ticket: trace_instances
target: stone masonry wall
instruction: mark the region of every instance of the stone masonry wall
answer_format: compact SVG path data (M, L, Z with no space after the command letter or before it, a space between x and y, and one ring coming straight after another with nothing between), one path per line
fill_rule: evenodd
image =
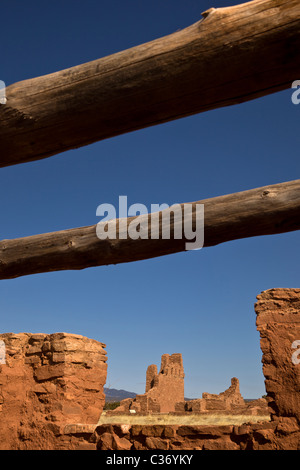
M258 295L255 309L257 316L257 328L260 334L261 341L263 372L264 373L269 414L271 414L271 420L255 424L247 423L240 426L175 426L101 425L96 428L92 438L98 450L112 449L117 450L150 450L154 449L171 450L300 450L300 289L287 289L279 288L265 291Z
M218 450L300 450L300 435L299 428L295 422L282 418L276 422L263 422L255 424L244 424L239 426L229 425L218 426L206 425L197 426L193 425L140 425L104 424L97 427L90 439L94 444L97 450Z
M145 384L149 387L146 393L148 398L153 401L159 403L160 411L162 413L175 411L175 406L178 401L184 400L184 374L183 363L181 354L171 354L173 355L164 354L161 359L161 368L159 373L152 378L151 384ZM151 412L151 406L149 410Z
M74 356L78 362L72 363L71 356L67 353L62 363L55 361L64 357L53 355L64 351L56 350L54 334L51 340L48 335L0 335L0 341L4 339L8 347L6 352L7 364L2 366L0 353L0 443L0 449L78 449L101 450L300 450L300 405L299 401L300 381L300 289L271 289L258 295L255 309L257 316L257 328L261 336L262 361L271 420L255 424L247 423L240 426L146 425L102 424L102 425L78 423L78 409L72 410L71 401L76 406L83 406L82 418L89 420L93 413L88 412L89 407L96 407L96 400L91 402L87 394L84 406L76 393L68 395L67 390L72 391L72 382L79 369L88 370L98 366L103 384L106 372L105 353L100 342L99 355L97 361L89 360ZM157 374L153 368L149 372L146 386L149 392L157 382ZM88 392L92 387L87 379L84 389ZM65 364L64 375L56 366ZM58 341L65 340L68 345L68 338L57 336ZM71 352L72 348L70 342L67 351ZM99 397L102 405L104 399Z
M194 413L202 413L216 411L229 411L234 412L235 410L239 412L247 407L242 396L240 392L239 385L239 380L235 377L231 379L231 384L229 388L223 392L217 394L203 393L202 398L181 402L176 404L176 411L186 411Z
M181 354L176 353L171 355L165 353L161 359L161 367L158 374L156 365L150 365L147 370L146 375L146 381L145 394L139 394L133 399L126 399L121 401L120 406L109 414L128 413L132 410L142 414L157 412L165 413L175 411L176 403L184 400L184 371L182 358Z
M270 289L257 296L257 302L255 306L257 317L257 328L260 333L261 341L263 371L265 378L265 383L269 407L272 414L272 419L275 420L280 417L295 417L300 425L300 289Z
M64 434L63 428L69 423L97 424L105 402L103 390L106 379L106 353L104 344L79 335L61 333L49 334L31 334L27 333L15 334L0 334L0 340L5 346L5 361L1 361L0 368L0 450L11 449L52 448Z

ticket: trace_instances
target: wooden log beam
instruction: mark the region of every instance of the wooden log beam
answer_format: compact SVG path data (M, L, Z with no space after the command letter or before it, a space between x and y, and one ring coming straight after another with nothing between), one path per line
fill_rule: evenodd
M27 80L9 86L6 91L7 103L0 106L0 167L41 159L121 134L213 109L240 103L291 87L292 82L300 77L300 0L255 0L236 6L208 10L203 13L203 18L191 26L167 36L110 56L48 75Z
M138 239L124 238L124 230L117 230L115 239L100 240L96 233L98 225L61 231L11 240L1 240L0 245L0 279L8 279L26 275L52 271L69 270L77 270L90 267L138 261L184 251L186 250L186 243L191 238L183 236L181 240L173 237L176 220L170 222L171 239L154 239L150 237L146 239ZM190 203L194 209L192 217L195 225L196 210L197 204L204 204L204 247L212 246L232 240L257 236L283 233L300 229L300 180L293 181L264 187ZM136 216L125 220L126 231L132 222L137 220ZM151 232L151 213L142 216L148 219L149 234ZM162 230L162 217L159 224ZM117 229L120 227L118 218Z

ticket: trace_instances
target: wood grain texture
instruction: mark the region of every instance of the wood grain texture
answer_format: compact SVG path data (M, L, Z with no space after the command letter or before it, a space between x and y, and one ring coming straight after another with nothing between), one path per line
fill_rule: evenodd
M114 136L216 108L237 104L288 88L300 75L300 0L256 0L243 4L226 8L212 9L204 13L202 19L191 26L170 35L110 56L48 75L27 80L9 86L6 91L7 103L0 106L0 167L41 159Z
M171 239L120 239L118 230L115 239L100 240L95 233L97 225L60 231L11 240L1 240L0 245L0 279L8 279L26 275L52 271L84 269L90 267L138 261L184 251L187 238L176 239L172 236L175 225L171 222L170 226L171 234ZM212 246L232 240L264 235L284 233L300 229L300 179L294 181L272 185L191 203L195 209L197 204L204 204L205 217L204 222L204 247ZM135 217L125 219L127 228ZM148 214L149 222L149 232L151 228L150 213ZM195 221L195 211L192 217Z

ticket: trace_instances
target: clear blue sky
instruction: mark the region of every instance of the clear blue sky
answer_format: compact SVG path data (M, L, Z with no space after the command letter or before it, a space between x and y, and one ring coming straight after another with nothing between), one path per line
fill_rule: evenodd
M260 291L275 287L299 287L299 231L288 234L240 240L213 247L130 264L35 275L0 282L1 332L66 332L85 335L107 344L108 362L107 386L144 393L146 366L154 363L159 366L162 353L182 353L186 376L185 396L201 398L202 392L219 393L229 387L231 376L239 377L242 396L250 398L260 397L265 392L254 304ZM127 195L129 205L138 202L142 204L188 202L299 178L300 107L291 103L291 89L252 102L213 111L124 135L36 162L0 169L0 188L1 240L95 224L99 221L95 210L103 203L117 204L119 195ZM206 8L234 5L240 2L229 1L171 0L137 1L54 0L50 2L11 0L1 5L1 47L0 78L8 84L57 71L108 55L171 33L198 21Z

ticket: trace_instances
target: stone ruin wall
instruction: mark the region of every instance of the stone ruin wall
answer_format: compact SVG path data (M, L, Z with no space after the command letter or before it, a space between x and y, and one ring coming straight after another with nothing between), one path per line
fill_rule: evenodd
M255 306L257 317L256 325L260 335L260 344L263 355L262 360L268 403L274 421L279 417L294 417L300 424L300 289L272 289L262 293L257 298L258 300Z
M65 426L69 423L79 423L94 424L98 422L105 402L105 396L103 392L107 372L105 344L77 335L63 333L49 334L31 334L27 333L15 334L0 334L0 340L5 346L5 359L0 366L0 450L12 449L53 448L61 439L61 445L68 446L71 439L63 435Z
M161 359L161 367L158 374L156 365L151 365L147 368L145 394L139 394L133 399L126 399L121 401L119 407L108 414L129 414L131 410L139 414L160 413L166 413L174 411L177 402L184 400L184 372L182 356L179 352L171 355L165 353Z
M161 368L159 374L157 374L156 365L154 370L149 367L146 376L146 394L150 399L159 404L159 410L162 414L171 411L175 408L175 404L179 401L184 400L184 371L182 358L182 354L171 354L173 355L164 354L161 359Z
M261 399L255 400L250 403L245 402L240 392L238 378L232 378L230 387L225 391L218 394L203 393L201 399L184 400L184 371L182 358L182 354L164 354L161 359L161 368L158 375L156 365L150 365L147 370L146 375L146 381L145 394L138 395L134 398L123 399L115 410L107 411L107 415L121 415L133 413L144 415L155 413L163 413L184 414L188 412L196 414L201 413L224 412L237 414L260 415L268 415L267 403L265 399Z
M176 403L175 411L180 412L203 413L218 411L229 411L233 412L236 410L240 411L245 405L244 400L240 393L239 386L239 382L237 378L231 378L231 386L224 392L217 394L203 393L201 398L197 399L193 399Z
M271 289L258 295L255 309L257 317L256 324L261 337L262 360L268 404L272 419L255 424L247 423L240 426L205 426L121 425L103 425L91 424L100 414L104 403L103 388L106 376L106 357L103 344L75 335L56 334L52 335L1 335L0 340L4 338L7 345L7 365L0 365L0 449L51 449L55 450L70 449L107 450L252 450L300 450L300 347L295 347L300 339L300 289ZM157 375L154 368L148 373L147 394L153 388L149 385L157 383ZM85 341L92 346L85 351L83 345ZM71 346L73 337L77 341L76 345Z
M97 449L142 450L152 449L171 450L300 450L300 289L284 289L279 288L265 291L258 295L255 307L257 328L260 334L260 340L262 352L262 361L269 412L272 420L254 424L248 423L238 426L145 426L100 425L95 430L93 436ZM228 394L225 390L223 397Z

